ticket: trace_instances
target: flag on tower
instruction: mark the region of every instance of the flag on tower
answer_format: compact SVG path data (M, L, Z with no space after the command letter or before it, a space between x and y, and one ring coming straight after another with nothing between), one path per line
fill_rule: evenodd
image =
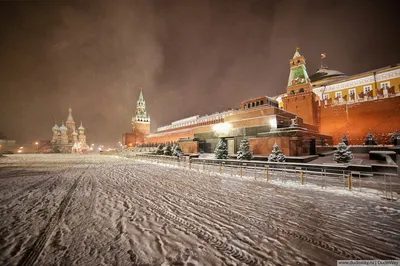
M324 53L322 54L321 55L321 59L325 59L326 58L326 54Z

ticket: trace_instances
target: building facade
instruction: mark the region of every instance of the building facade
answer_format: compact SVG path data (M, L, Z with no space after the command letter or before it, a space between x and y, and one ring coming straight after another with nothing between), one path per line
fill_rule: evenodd
M56 122L52 129L53 135L51 142L53 151L57 152L68 153L75 153L88 152L89 148L86 142L85 128L83 127L82 120L78 129L76 129L75 122L72 115L72 110L73 109L69 108L69 112L65 125L63 120L60 127Z
M141 86L139 98L137 102L135 113L132 117L131 123L132 127L132 133L124 133L122 136L122 141L123 145L130 147L134 147L140 144L144 143L144 139L146 135L150 134L150 117L147 113L146 108L146 104L143 95L143 90Z
M297 156L315 154L317 146L334 145L340 142L345 134L352 145L363 144L367 134L372 133L379 144L388 144L391 134L400 127L400 68L399 64L351 76L346 75L339 71L321 67L316 73L309 75L306 68L306 60L297 48L294 55L289 61L289 77L286 90L283 94L273 97L264 96L246 100L240 103L240 108L210 115L189 117L158 128L156 132L150 133L150 119L144 119L146 125L145 130L138 130L135 134L135 126L133 129L131 141L123 141L130 146L134 146L138 144L153 144L179 141L184 152L192 153L199 152L213 152L218 141L222 136L227 142L230 155L236 153L243 138L249 138L251 150L257 155L269 155L275 142L277 143L286 155ZM144 112L142 119L147 117L145 110L139 103L143 97L141 92L139 99L136 113ZM225 128L227 132L219 132L219 128ZM135 124L141 121L135 117Z

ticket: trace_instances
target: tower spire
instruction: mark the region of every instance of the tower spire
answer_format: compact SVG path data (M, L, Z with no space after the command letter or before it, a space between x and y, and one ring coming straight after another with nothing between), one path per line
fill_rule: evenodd
M143 93L143 89L141 86L140 89L139 101L144 101Z
M143 95L143 89L144 88L140 87L140 93L139 98L137 102L136 110L135 115L136 116L132 117L132 123L137 122L143 122L147 123L150 122L150 118L147 114L146 109L146 104Z
M70 106L68 110L69 112L69 114L67 120L66 119L67 124L70 122L74 122L74 120L72 116L72 109Z

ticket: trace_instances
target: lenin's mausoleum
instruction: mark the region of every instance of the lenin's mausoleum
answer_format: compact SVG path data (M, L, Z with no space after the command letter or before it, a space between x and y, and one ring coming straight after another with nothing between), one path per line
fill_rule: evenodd
M132 118L132 133L123 133L123 143L129 147L134 147L140 144L151 144L171 142L179 142L184 153L213 152L221 136L227 140L229 154L234 154L238 151L240 142L244 137L249 139L251 151L256 155L269 155L276 142L285 155L292 156L314 155L318 146L337 145L345 134L351 145L363 145L368 133L372 133L379 144L389 144L392 133L400 128L400 64L373 70L352 76L348 76L341 72L322 67L314 74L309 76L306 69L306 60L297 49L293 57L290 61L290 69L289 78L285 93L274 97L264 96L240 102L240 108L205 116L194 116L173 122L169 125L158 128L156 132L150 133L150 118L147 114L145 103L142 92L137 103L136 115Z

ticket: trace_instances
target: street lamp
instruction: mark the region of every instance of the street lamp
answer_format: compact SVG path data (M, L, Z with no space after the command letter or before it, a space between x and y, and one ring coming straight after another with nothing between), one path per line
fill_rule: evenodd
M39 142L35 142L36 147L36 151L38 151L38 148Z

